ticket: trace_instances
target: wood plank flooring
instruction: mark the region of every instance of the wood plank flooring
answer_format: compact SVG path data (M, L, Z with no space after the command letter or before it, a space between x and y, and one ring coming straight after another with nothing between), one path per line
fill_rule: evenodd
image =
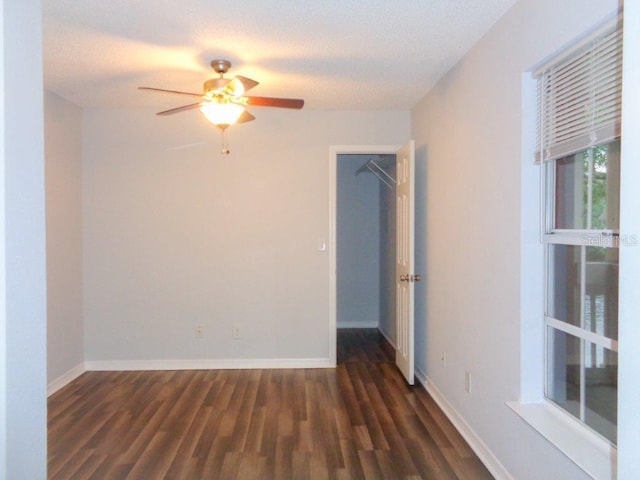
M49 479L108 479L287 480L403 479L414 480L492 479L490 474L423 388L407 386L393 363L393 350L378 331L368 330L338 330L338 367L334 369L156 371L134 372L88 372L49 398L48 427Z

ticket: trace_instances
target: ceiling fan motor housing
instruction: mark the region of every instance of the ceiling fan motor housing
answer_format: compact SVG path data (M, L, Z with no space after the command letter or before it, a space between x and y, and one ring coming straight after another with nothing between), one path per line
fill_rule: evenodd
M222 74L227 73L231 66L231 62L227 60L213 60L210 64L213 69L216 73Z

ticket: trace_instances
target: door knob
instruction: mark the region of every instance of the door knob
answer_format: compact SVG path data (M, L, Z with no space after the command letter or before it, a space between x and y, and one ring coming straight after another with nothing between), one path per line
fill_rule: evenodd
M422 279L421 275L415 274L417 275L412 275L406 274L408 275L401 275L399 279L402 283L402 281L411 282L420 282Z

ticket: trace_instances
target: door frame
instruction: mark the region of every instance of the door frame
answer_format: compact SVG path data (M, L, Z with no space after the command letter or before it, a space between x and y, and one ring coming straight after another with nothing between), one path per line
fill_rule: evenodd
M329 266L329 361L334 368L337 364L337 354L336 350L337 342L337 256L336 252L337 244L337 227L336 223L337 213L337 163L339 155L352 154L395 154L403 145L331 145L329 159L329 238L328 242Z

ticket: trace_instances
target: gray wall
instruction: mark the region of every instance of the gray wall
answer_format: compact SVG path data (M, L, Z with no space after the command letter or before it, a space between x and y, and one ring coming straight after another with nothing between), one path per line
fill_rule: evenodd
M366 172L356 175L356 171L372 156L368 155L338 155L337 164L337 211L336 218L337 250L337 327L377 327L380 315L379 297L380 293L380 223L379 212L380 196L377 178Z
M522 80L528 70L616 10L617 1L588 0L556 1L520 0L412 110L412 135L416 142L417 160L427 167L416 181L426 185L421 231L416 234L426 239L426 254L418 268L427 272L426 287L425 329L416 340L416 351L426 351L426 357L417 356L419 369L427 373L429 381L517 480L548 478L587 479L587 475L509 409L504 402L518 399L523 379L521 375L521 255L522 218L521 163L521 147L523 112ZM465 392L465 370L471 373L473 386L470 395ZM441 366L440 355L447 355L446 367Z
M318 250L319 241L329 238L329 149L331 145L401 144L409 137L409 111L350 112L304 110L297 112L261 109L259 120L229 129L231 156L219 155L220 135L195 112L159 119L152 109L86 109L83 117L83 236L84 280L83 307L86 359L95 367L119 367L118 361L169 361L176 359L329 359L329 255ZM242 328L242 340L232 340L232 324ZM194 326L204 325L204 339L195 339ZM361 179L377 190L375 179ZM178 148L204 141L206 145Z
M49 383L74 369L81 369L84 361L84 341L82 315L82 199L81 178L82 110L75 105L50 92L45 92L44 99L45 127L45 158L47 237L47 368Z
M0 248L0 348L0 478L44 480L46 476L46 288L44 168L41 4L38 0L4 1L0 10L0 53L3 67L0 85L0 101L3 105L3 114L0 120L0 177L3 193L0 197Z
M414 237L415 243L415 273L422 275L422 281L415 283L414 295L415 317L414 326L415 348L415 362L416 374L422 379L426 378L427 372L427 350L428 346L427 337L427 292L428 286L431 282L431 275L427 263L427 200L428 196L427 167L427 150L426 145L416 146L415 161L415 229Z
M396 339L396 254L396 191L379 181L380 200L379 206L380 240L380 292L379 296L380 314L380 321L379 328L391 343L395 345ZM390 176L395 179L395 162L384 169Z
M630 242L621 246L619 325L620 338L624 338L624 344L621 348L618 360L620 367L618 377L619 390L618 431L618 478L622 480L636 478L638 470L638 458L640 458L640 443L637 436L640 431L640 417L637 410L637 400L640 396L640 381L638 381L638 366L640 362L640 323L637 316L640 311L640 298L637 294L637 286L640 282L640 248ZM640 2L626 2L624 15L625 29L624 33L622 123L623 132L632 132L631 135L624 134L622 140L622 158L625 174L621 180L621 214L620 225L622 233L640 232L640 217L637 213L637 206L640 202L640 193L637 180L640 176L640 136L634 133L640 122L640 90L635 86L640 85ZM623 86L631 84L632 88L627 88Z

